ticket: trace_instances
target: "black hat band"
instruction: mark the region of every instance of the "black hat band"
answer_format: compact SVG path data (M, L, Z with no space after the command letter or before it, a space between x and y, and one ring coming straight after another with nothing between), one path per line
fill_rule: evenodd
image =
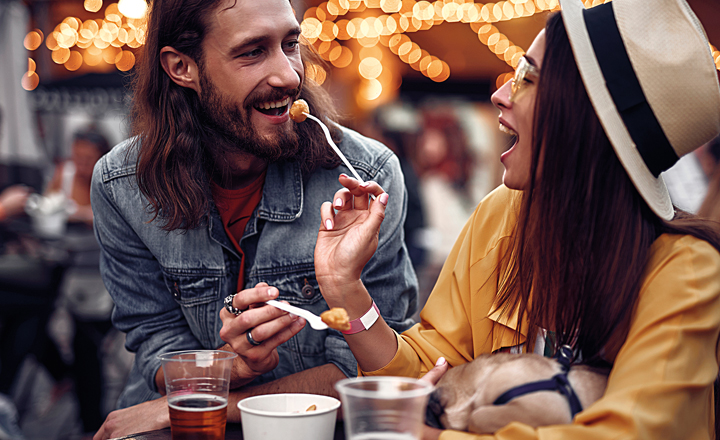
M614 17L613 4L609 2L583 11L585 24L608 90L620 115L644 162L655 177L675 164L679 158L670 143L647 100L633 68Z

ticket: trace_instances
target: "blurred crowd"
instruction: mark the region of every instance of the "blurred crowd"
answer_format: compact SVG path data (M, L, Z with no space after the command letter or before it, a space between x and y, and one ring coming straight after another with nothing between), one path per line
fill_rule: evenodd
M90 201L90 184L94 165L110 148L107 138L95 127L89 126L74 133L67 157L58 158L42 187L35 188L21 176L13 179L12 164L4 164L3 188L0 194L0 432L12 438L32 437L44 415L50 417L49 424L58 422L51 414L54 405L65 404L68 397L72 396L75 422L67 426L64 435L90 433L98 429L111 405L103 404L108 390L103 369L104 349L114 334L110 320L112 301L104 287L99 273L99 250L92 231L93 217ZM31 372L41 371L48 379L45 395L37 396L37 383ZM46 401L41 411L34 401L39 398ZM76 386L78 378L82 378L83 386ZM41 438L50 438L45 431Z

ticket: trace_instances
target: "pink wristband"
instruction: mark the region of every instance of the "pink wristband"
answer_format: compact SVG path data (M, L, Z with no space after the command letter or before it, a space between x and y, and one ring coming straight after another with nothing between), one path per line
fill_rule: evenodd
M368 329L376 322L379 317L379 311L373 299L372 307L363 315L359 318L350 321L350 329L346 331L342 331L343 334L349 335L357 333Z

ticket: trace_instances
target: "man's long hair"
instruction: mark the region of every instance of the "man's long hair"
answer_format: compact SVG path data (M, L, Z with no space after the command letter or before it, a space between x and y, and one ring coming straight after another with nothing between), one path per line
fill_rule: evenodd
M203 65L202 43L208 28L210 14L219 7L221 0L153 0L149 17L145 47L137 65L134 83L134 99L131 113L133 133L137 138L134 146L137 150L137 179L139 188L148 201L151 214L162 219L165 231L193 229L202 224L212 207L210 183L214 162L204 143L206 132L199 117L201 110L199 97L194 90L176 85L163 69L160 60L160 49L169 46L193 59L199 67ZM319 166L331 169L340 163L328 145L318 124L306 122L297 125L299 144L298 155L293 159L299 162L304 173L310 173ZM331 98L319 85L306 77L301 95L308 103L311 113L324 121L330 128L334 138L340 139L340 131L330 122L338 119ZM302 62L322 62L307 44L301 44Z
M499 268L499 309L508 314L516 310L528 320L526 349L533 347L539 328L555 331L555 348L568 343L580 352L584 363L603 365L603 350L616 349L625 341L633 309L638 297L652 242L662 233L689 234L707 241L720 251L720 237L713 223L682 215L670 222L664 221L652 212L635 187L617 157L586 94L560 14L549 17L546 27L546 47L537 88L531 173L528 190L524 191L519 209L519 220L510 251Z

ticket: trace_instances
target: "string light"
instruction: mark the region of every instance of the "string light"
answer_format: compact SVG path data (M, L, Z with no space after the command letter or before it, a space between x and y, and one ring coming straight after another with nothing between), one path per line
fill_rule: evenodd
M45 38L38 28L26 34L23 44L26 49L32 51L37 49L44 41L47 48L52 51L51 58L56 64L62 64L68 71L75 71L81 68L83 64L93 67L104 63L115 66L119 71L129 71L135 64L135 57L132 52L123 48L138 48L144 44L147 27L145 16L147 4L144 0L120 0L120 4L114 3L108 4L104 12L104 18L81 20L75 17L67 17ZM33 90L40 82L32 60L31 67L23 77L22 86L27 90ZM99 12L102 8L103 0L85 0L84 7L88 12Z
M141 18L145 16L148 6L145 0L119 0L118 5L118 9L125 17L132 18Z
M89 12L93 12L93 13L97 12L102 8L102 4L103 4L102 0L85 0L84 3L84 8Z
M368 101L377 100L384 91L394 88L382 81L392 81L390 70L383 67L381 56L358 56L358 51L375 48L379 45L385 47L407 65L434 81L441 82L450 78L450 68L447 62L429 53L411 40L406 34L426 30L445 22L469 24L481 42L498 57L514 69L525 51L513 43L491 24L560 9L559 0L503 0L493 3L476 3L472 0L329 0L305 11L301 25L303 38L314 47L322 57L336 68L343 69L355 65L362 83L360 95ZM147 31L146 15L147 5L146 0L120 0L105 7L104 18L82 21L75 17L66 17L46 38L38 28L26 34L23 44L29 52L38 49L43 42L52 52L52 60L73 72L83 65L96 66L103 62L123 71L131 70L135 63L135 55L126 48L135 49L144 45ZM306 75L321 85L328 75L323 67L311 64L306 67ZM33 66L23 77L22 84L27 91L36 88L39 80ZM103 6L103 0L84 0L84 8L90 12L99 12ZM499 74L495 84L500 87L512 77L513 72ZM720 53L715 46L710 45L714 63L720 71ZM612 0L582 0L586 7L593 7ZM340 41L355 40L360 47L354 50ZM395 89L401 80L398 76ZM357 16L348 17L349 12Z

